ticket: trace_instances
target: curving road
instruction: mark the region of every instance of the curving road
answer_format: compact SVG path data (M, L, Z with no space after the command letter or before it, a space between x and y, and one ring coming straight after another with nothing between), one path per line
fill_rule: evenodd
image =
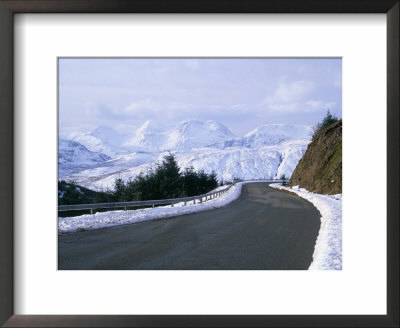
M240 198L226 206L215 210L170 218L96 230L71 233L58 236L58 259L59 269L115 269L148 269L152 270L165 269L207 269L234 270L238 269L283 270L303 270L309 267L320 225L320 213L311 203L294 195L270 188L267 183L244 184Z

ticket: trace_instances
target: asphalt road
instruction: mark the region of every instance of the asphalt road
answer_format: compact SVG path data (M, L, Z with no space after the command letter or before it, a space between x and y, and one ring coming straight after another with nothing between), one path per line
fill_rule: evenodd
M58 261L59 269L92 269L99 270L110 269L114 270L131 269L161 270L168 269L180 270L191 269L234 270L238 269L245 270L303 270L309 267L320 225L320 213L311 203L299 197L269 187L267 183L245 184L239 199L220 209L176 217L102 229L64 234L58 236Z

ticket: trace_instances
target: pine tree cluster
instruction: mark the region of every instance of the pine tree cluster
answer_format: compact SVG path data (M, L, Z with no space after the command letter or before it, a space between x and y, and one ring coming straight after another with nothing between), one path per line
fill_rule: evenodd
M141 174L132 180L125 181L121 178L115 178L113 186L113 190L108 189L100 192L91 190L77 185L75 181L58 181L58 201L59 205L67 205L89 203L103 203L127 201L132 201L153 200L184 197L188 197L203 194L215 189L218 185L217 175L214 173L208 174L203 171L196 172L193 167L187 168L181 172L174 155L170 154L164 157L161 164L157 164L146 174Z
M205 193L217 187L218 185L217 175L214 173L208 174L203 171L195 172L193 167L186 168L182 173L173 154L169 154L164 157L162 163L157 165L146 174L140 174L134 179L126 182L120 178L116 178L114 182L114 189L111 193L113 200L117 202L122 201L136 201L175 198L193 196Z

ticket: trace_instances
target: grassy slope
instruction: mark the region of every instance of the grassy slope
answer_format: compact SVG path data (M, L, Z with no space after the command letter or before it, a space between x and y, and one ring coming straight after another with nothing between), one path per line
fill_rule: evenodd
M322 194L336 194L342 192L342 120L340 120L318 133L308 147L306 152L300 161L293 173L288 185L293 186L297 185L310 191Z

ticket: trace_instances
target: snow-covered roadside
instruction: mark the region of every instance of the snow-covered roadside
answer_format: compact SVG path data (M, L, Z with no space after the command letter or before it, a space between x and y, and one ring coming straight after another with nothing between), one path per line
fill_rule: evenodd
M173 208L169 205L153 208L131 210L123 211L123 210L104 212L99 212L92 215L83 215L75 217L58 218L58 225L59 233L76 231L97 229L102 228L125 224L136 223L149 220L161 219L180 215L189 214L202 211L215 209L226 205L239 197L241 193L242 185L248 182L241 182L232 186L227 192L216 198L200 203L193 204L193 201L189 201L185 207L183 202L175 204ZM222 189L220 187L214 190Z
M285 187L278 184L271 184L271 187L287 190L295 193L301 197L306 199L312 203L318 209L321 214L321 225L318 237L316 243L313 256L313 260L308 270L342 270L342 194L332 195L325 195L313 193L297 186L293 187Z

